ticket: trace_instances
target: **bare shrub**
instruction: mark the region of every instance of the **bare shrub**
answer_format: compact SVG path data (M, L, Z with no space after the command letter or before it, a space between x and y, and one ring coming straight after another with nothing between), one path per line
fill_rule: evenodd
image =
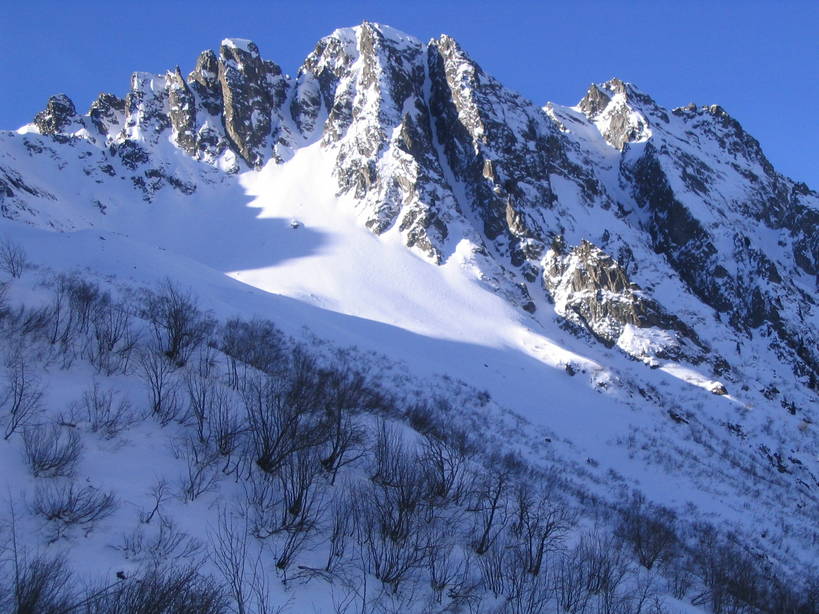
M227 590L231 597L237 614L272 614L281 610L274 607L270 601L271 588L262 561L262 549L257 547L255 555L251 552L252 544L246 519L240 521L223 508L219 513L217 527L211 534L211 546L212 560L224 579Z
M93 527L94 523L108 517L115 511L117 504L113 493L101 491L91 486L80 487L75 483L69 481L40 485L36 488L31 507L33 513L52 523L54 533L53 540L59 539L70 527L81 527L87 534Z
M26 354L25 346L21 343L11 348L4 363L3 386L0 390L0 408L5 409L5 416L4 439L8 440L17 430L28 425L41 409L42 387L29 358Z
M231 471L230 467L232 458L235 452L240 449L243 438L247 431L247 424L242 416L238 414L234 405L235 399L225 391L224 395L220 397L219 402L211 404L207 409L205 420L208 427L208 435L212 440L213 444L218 452L225 460L223 471L227 473Z
M224 388L215 378L201 375L192 369L188 369L185 373L183 379L188 398L190 413L194 420L196 428L197 436L203 442L210 439L214 434L213 429L214 425L211 419L220 417L226 413L230 413L230 391ZM229 442L222 442L229 445Z
M149 323L158 348L168 360L177 366L183 366L187 361L194 350L207 339L215 324L213 320L199 308L196 300L192 294L181 289L167 279L158 289L157 293L149 295L145 301L143 315Z
M160 354L146 347L139 355L138 360L140 369L138 375L147 385L150 395L150 411L159 421L161 425L165 426L178 417L180 411L179 390L179 384L175 372L175 367Z
M105 294L99 302L94 311L89 339L86 350L86 356L91 364L101 373L109 376L115 373L125 373L128 369L132 353L137 344L138 337L132 326L130 312L123 306L112 302L109 295Z
M207 442L203 442L192 437L188 437L174 443L174 453L177 458L181 458L185 464L185 471L181 480L182 495L185 501L192 501L216 487L218 476L216 464L219 460L219 452Z
M247 366L268 374L280 373L287 364L286 340L282 332L269 321L255 319L248 321L233 319L226 322L222 328L219 340L219 348L229 359L230 385L237 388Z
M292 453L285 458L274 476L255 473L247 486L247 499L252 515L251 532L257 537L263 539L275 537L276 568L286 571L296 556L319 527L324 515L325 486L320 479L321 470L316 449L303 449Z
M641 493L635 492L624 510L616 533L629 544L640 564L647 569L651 569L657 561L671 553L677 542L677 538L674 528L676 521L675 514L670 510L657 506L648 504Z
M73 428L57 424L45 425L47 426L29 427L23 430L24 456L26 462L35 477L69 477L73 475L82 453L83 447L78 433Z
M440 522L435 526L428 553L428 568L430 585L437 603L441 603L445 589L450 589L450 592L460 584L469 567L469 552L463 553L457 548L454 537L455 533L455 527L448 523Z
M460 431L451 431L444 440L427 434L422 443L422 452L419 460L423 465L432 499L442 503L450 502L461 503L466 493L469 461L473 454L473 450L465 434Z
M7 238L2 238L0 241L0 270L3 270L13 278L20 278L27 265L27 261L25 251L22 246L14 242Z
M294 382L272 377L249 378L242 393L252 445L252 451L254 459L259 468L268 473L275 474L289 456L299 451L314 447L322 443L325 435L318 418L305 407L305 399L302 395L301 388L306 385L299 381Z
M575 548L559 557L557 563L553 566L551 574L554 591L553 595L560 612L565 612L571 614L581 614L587 611L592 595L588 586L586 568L583 564L583 555L579 548Z
M506 471L492 471L476 475L472 481L472 486L467 505L466 510L472 513L472 548L478 554L484 554L507 524L509 515L508 500L510 477Z
M591 594L596 596L601 614L611 614L616 611L621 596L619 590L628 572L628 560L626 556L623 543L614 536L606 533L591 532L582 536L576 551L579 564L583 567L587 590Z
M0 282L0 320L6 316L8 308L7 307L7 303L8 283Z
M514 519L510 527L520 546L521 562L526 572L537 576L541 571L545 555L560 549L568 532L573 525L573 517L566 507L557 502L551 500L545 491L537 489L526 480L517 485L514 494Z
M544 605L549 602L552 595L553 589L546 574L535 575L528 572L523 565L517 565L513 563L507 570L507 596L503 612L510 614L541 614L544 610ZM621 610L617 614L634 614L625 610Z
M381 421L377 427L374 440L372 480L355 488L350 499L354 505L353 515L355 519L354 532L356 543L363 553L367 569L395 594L398 586L428 561L434 540L439 537L435 530L440 522L428 502L429 487L416 451L405 444L400 432L391 424Z
M760 571L757 563L751 555L731 539L719 535L714 528L708 525L699 525L695 527L696 541L691 553L692 571L698 582L698 592L691 601L696 605L707 605L714 614L733 613L752 607L764 608L766 587L771 583Z
M115 394L113 389L105 390L95 381L83 394L80 400L72 404L71 409L72 419L83 420L87 421L91 431L101 435L106 439L112 439L131 426L139 419L127 399L121 399L115 402Z
M328 556L325 568L327 572L334 572L344 559L349 539L352 535L353 523L351 512L353 505L346 488L336 492L329 506L329 533Z
M4 597L0 592L0 610L14 614L57 614L70 611L78 602L78 596L73 588L74 578L65 559L61 557L48 558L41 556L30 559L15 551L13 562L13 575L8 580L11 588Z
M351 464L361 458L364 454L365 430L353 419L352 412L356 410L370 409L380 404L381 400L369 387L363 373L354 371L348 368L337 367L323 373L320 384L324 397L324 418L326 437L325 447L321 461L322 465L330 474L333 484L341 467Z
M120 544L115 547L123 553L124 558L133 561L150 563L154 565L160 565L172 562L176 563L190 560L195 558L202 552L203 544L199 541L178 528L176 524L169 519L163 519L152 529L142 524L122 537Z
M160 567L152 566L143 571L138 575L119 582L113 586L103 585L90 589L83 614L226 614L230 612L228 599L222 586L211 577L199 574L193 567L174 567L165 565Z
M514 559L511 545L506 539L506 535L502 534L492 541L488 548L484 551L478 559L478 565L485 588L492 592L495 597L503 595L507 590L507 582L509 578L509 571L516 562Z
M432 527L426 520L418 507L405 507L401 500L401 496L390 488L373 483L358 486L352 494L355 542L361 552L366 571L372 574L394 593L398 591L399 586L427 562L434 535ZM413 489L407 484L408 490Z
M163 479L158 480L150 489L148 494L153 501L152 508L148 511L142 510L139 516L140 522L147 524L151 523L154 517L158 517L160 521L164 521L161 510L163 504L171 498L171 488L167 480Z

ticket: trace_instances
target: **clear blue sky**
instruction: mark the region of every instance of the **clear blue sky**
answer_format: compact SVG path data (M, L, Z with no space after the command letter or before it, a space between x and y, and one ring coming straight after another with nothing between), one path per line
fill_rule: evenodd
M161 72L178 64L186 74L201 49L214 48L227 36L252 38L264 54L292 75L318 39L338 27L354 25L366 19L391 25L425 40L443 33L452 35L489 73L535 102L577 103L590 83L616 76L636 84L664 106L719 103L758 139L777 169L819 190L819 0L676 1L588 2L577 0L527 2L510 0L505 2L426 0L321 2L308 0L252 2L228 0L190 2L145 0L140 1L0 0L0 128L15 128L29 121L53 93L66 92L83 112L101 90L125 95L132 70Z

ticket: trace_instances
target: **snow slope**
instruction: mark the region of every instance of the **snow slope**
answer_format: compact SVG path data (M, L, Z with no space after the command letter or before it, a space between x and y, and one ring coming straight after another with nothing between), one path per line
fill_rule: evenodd
M601 108L547 106L543 113L487 76L447 37L428 47L392 29L366 24L324 38L294 80L262 61L249 41L226 39L215 74L204 54L188 81L149 75L136 80L123 112L113 108L104 135L83 115L52 135L37 124L0 135L1 234L24 247L33 267L9 285L12 305L46 301L43 286L63 272L77 272L127 296L127 289L154 288L167 277L191 289L217 318L262 316L300 340L376 355L397 395L446 393L453 381L487 394L492 403L466 402L458 418L475 427L485 420L487 442L518 452L535 465L564 472L595 497L616 503L635 488L693 522L706 519L782 570L816 565L819 458L817 398L808 378L818 315L809 267L798 264L804 238L796 228L760 221L773 214L749 186L795 187L765 168L752 146L733 150L734 130L717 111L689 110L669 115L629 85L615 80L599 86ZM90 441L80 473L101 488L114 488L127 504L101 531L70 541L77 567L114 569L124 561L109 545L131 525L155 477L180 471L165 442L174 434L142 424L117 443ZM54 412L78 396L91 370L81 364L44 371ZM173 517L202 541L212 505L231 497L230 484L199 501L173 503ZM684 261L690 245L674 243L684 208L702 229L702 260ZM30 490L17 448L1 445L6 491ZM767 325L735 324L755 288L759 288ZM675 202L661 201L634 177L659 168ZM135 405L145 405L145 389L133 376L105 380ZM231 120L246 111L254 127L262 110L272 118L262 134L247 133ZM239 72L222 93L210 78L232 61ZM613 305L650 314L653 325L623 319ZM790 208L809 219L814 195L806 192ZM179 91L192 93L194 124L179 123L187 100ZM756 262L773 262L780 273L756 280ZM663 253L655 243L665 220L672 247ZM190 150L180 137L187 129L203 138ZM588 259L582 250L583 240L601 248ZM801 326L804 351L788 341ZM267 91L250 80L260 70ZM32 525L34 544L48 539ZM697 168L708 191L690 177ZM596 329L588 314L603 314ZM728 394L712 393L722 383Z

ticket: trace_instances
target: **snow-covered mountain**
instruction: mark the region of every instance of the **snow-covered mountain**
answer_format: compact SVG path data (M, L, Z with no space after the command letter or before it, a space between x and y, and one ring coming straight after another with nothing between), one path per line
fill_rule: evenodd
M389 27L365 22L324 37L292 78L248 40L224 39L218 51L204 51L186 78L178 67L161 75L134 73L126 97L102 93L82 116L65 95L54 96L28 126L0 134L0 233L19 241L43 272L82 270L108 283L150 285L166 275L194 288L221 318L243 313L268 316L293 335L306 325L317 337L400 360L419 382L442 374L488 392L494 403L531 425L506 441L537 461L577 472L594 495L610 501L637 487L652 500L737 533L745 546L787 574L817 563L819 356L819 194L775 171L756 140L718 105L664 109L635 86L617 79L591 85L577 106L535 105L488 75L447 35L425 43ZM37 294L35 283L11 297Z

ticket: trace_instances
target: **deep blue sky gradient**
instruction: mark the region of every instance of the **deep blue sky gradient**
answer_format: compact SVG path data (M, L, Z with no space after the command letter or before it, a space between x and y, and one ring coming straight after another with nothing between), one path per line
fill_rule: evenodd
M264 57L275 61L292 75L319 38L338 28L367 20L390 24L425 41L444 32L456 38L469 54L500 81L541 105L550 100L563 104L576 104L590 83L616 76L634 83L665 107L719 103L756 137L775 166L784 173L819 190L819 0L758 1L571 1L432 1L426 0L321 2L313 0L253 2L243 0L161 1L0 0L0 129L15 128L27 123L53 93L66 92L83 112L101 90L125 95L132 70L161 72L178 64L187 74L201 49L214 48L227 36L255 39Z

